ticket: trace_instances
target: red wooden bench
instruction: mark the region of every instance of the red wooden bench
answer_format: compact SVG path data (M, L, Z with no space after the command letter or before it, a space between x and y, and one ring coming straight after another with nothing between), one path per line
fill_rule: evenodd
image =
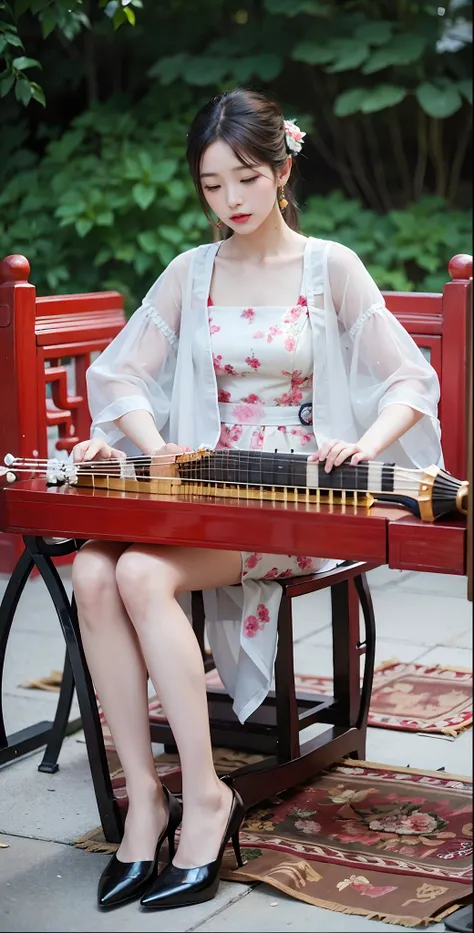
M124 321L121 297L115 293L36 299L34 288L28 282L28 262L22 257L9 257L0 264L0 351L8 363L0 378L0 401L8 398L9 414L0 431L0 452L9 451L20 456L47 456L48 447L47 428L58 430L57 451L67 451L89 432L84 376L92 352L102 349L121 327ZM371 565L357 564L324 581L318 576L289 583L285 590L279 627L281 647L276 665L277 695L275 699L278 760L288 762L299 755L298 724L299 697L295 696L292 661L291 598L330 585L333 597L333 627L338 634L338 661L335 654L335 686L339 691L339 706L359 737L355 745L343 752L363 750L374 653L374 624L364 573ZM451 277L440 294L386 294L387 304L430 359L441 380L440 414L446 466L458 479L465 476L466 348L465 329L469 313L471 257L457 256L448 264ZM91 727L90 758L102 822L110 839L117 834L116 814L111 814L101 749ZM66 664L64 689L58 708L55 746L49 749L45 771L54 768L59 747L58 736L65 725L72 686L71 670ZM360 643L358 597L364 607L368 658L362 699L359 686ZM270 750L275 742L266 726L259 734L253 728L253 740ZM194 603L197 632L203 649L203 620L198 597ZM151 731L156 741L171 741L166 725L155 724ZM73 360L76 384L68 389L64 359ZM15 552L10 541L3 548L3 569L11 566ZM244 728L231 744L252 746L252 729L247 735ZM28 557L24 557L18 580L28 572ZM46 384L52 384L52 398L45 403ZM315 702L313 696L306 704L306 723L311 717L308 706ZM2 758L2 737L0 728L0 762ZM2 659L0 630L0 677ZM225 725L222 735L231 736ZM250 800L253 792L247 782Z

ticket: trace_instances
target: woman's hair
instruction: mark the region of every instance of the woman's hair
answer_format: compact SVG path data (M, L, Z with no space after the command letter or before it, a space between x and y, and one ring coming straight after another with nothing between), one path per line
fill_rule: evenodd
M242 163L249 166L253 163L269 165L275 175L285 164L290 154L286 144L283 116L277 104L258 92L239 88L217 95L198 112L192 123L188 134L187 157L189 168L203 209L211 224L212 220L203 191L200 177L201 161L205 150L218 139L229 145ZM299 212L290 181L285 187L285 198L289 203L282 213L287 225L294 230L299 231ZM229 228L223 227L220 234L224 239L233 233Z

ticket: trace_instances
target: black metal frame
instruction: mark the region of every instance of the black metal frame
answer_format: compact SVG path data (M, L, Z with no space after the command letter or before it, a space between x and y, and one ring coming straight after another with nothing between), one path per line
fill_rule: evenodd
M210 721L213 744L268 754L266 759L223 776L241 792L248 807L303 780L349 754L364 758L367 721L373 677L375 653L375 620L365 572L375 566L359 562L350 562L326 573L282 581L283 593L278 622L278 646L275 667L275 690L245 724L241 725L231 710L232 700L223 690L208 688ZM57 760L65 734L83 727L99 814L105 837L110 842L119 842L123 831L122 813L113 793L95 694L82 646L74 598L70 602L52 558L78 550L83 541L51 543L40 537L25 536L25 549L12 575L0 607L0 766L44 745L48 745L38 770L51 773L58 769ZM66 643L66 656L63 678L54 722L42 722L10 736L6 735L2 711L2 675L8 638L17 605L33 567L40 573L53 601ZM331 590L333 636L334 697L295 693L291 599L329 586ZM192 593L193 625L203 655L206 671L214 667L213 659L204 649L204 613L202 593ZM312 724L321 722L330 725L330 729L300 747L299 732ZM151 723L151 740L174 746L173 736L167 724ZM75 685L82 719L67 724ZM362 607L365 627L365 641L361 644L359 633L359 602ZM364 683L360 689L359 657L365 652Z
M57 760L65 735L82 727L84 731L91 772L100 818L106 838L111 842L119 842L123 831L123 822L121 812L113 793L95 694L82 647L74 598L70 602L52 558L75 552L83 543L74 540L58 543L50 543L39 537L24 536L25 549L12 575L0 607L0 766L46 744L46 750L39 771L55 772L58 767ZM34 566L40 574L48 590L57 614L66 643L66 658L62 682L54 722L42 722L9 736L6 735L2 706L2 677L8 638L19 599ZM67 724L75 685L81 718Z

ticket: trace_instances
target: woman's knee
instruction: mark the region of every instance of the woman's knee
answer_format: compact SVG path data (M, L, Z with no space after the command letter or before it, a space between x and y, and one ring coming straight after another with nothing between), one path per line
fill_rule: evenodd
M79 608L86 612L90 609L94 610L94 615L99 617L98 608L104 600L115 594L117 590L115 575L115 568L120 552L116 547L91 542L84 545L75 557L72 570L72 581L74 594Z
M132 547L123 554L119 559L116 566L115 575L118 590L125 605L130 609L138 611L146 607L151 599L155 600L162 596L174 596L176 591L176 581L172 566L156 548L152 553Z

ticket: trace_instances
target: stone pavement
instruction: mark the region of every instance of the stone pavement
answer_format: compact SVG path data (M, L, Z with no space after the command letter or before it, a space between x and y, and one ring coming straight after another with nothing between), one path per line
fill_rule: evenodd
M9 845L0 849L0 930L6 933L64 931L198 931L202 933L253 931L360 931L366 933L408 929L322 909L292 899L267 886L222 883L217 897L206 904L159 914L141 914L135 903L105 915L95 908L97 878L110 856L83 852L71 846L75 838L99 824L81 732L67 738L60 757L60 770L53 776L36 771L42 752L36 752L0 769L0 841ZM380 568L368 575L377 618L377 662L393 657L403 661L430 662L472 667L472 606L466 599L466 579L441 575L401 572ZM52 718L58 694L24 689L19 684L62 668L64 657L62 636L43 583L37 579L29 583L19 606L6 658L5 697L7 732L15 731L37 721ZM448 772L464 775L472 774L470 729L456 740L369 728L367 758L375 762L435 770L443 767ZM331 639L328 592L299 598L295 607L295 669L300 673L331 674ZM70 574L66 567L61 573L68 587ZM429 930L444 930L444 922L430 926ZM0 576L0 599L7 582Z

